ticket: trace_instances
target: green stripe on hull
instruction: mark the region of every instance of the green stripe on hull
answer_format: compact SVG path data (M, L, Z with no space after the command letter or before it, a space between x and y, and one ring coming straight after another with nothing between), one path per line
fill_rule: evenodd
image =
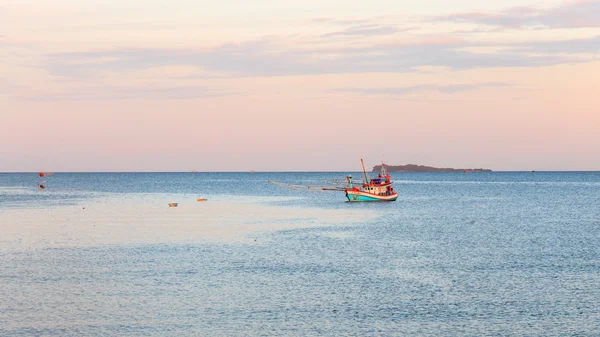
M352 194L347 193L346 196L350 202L360 202L381 201L395 201L397 198L397 196L393 198L385 199L369 196L364 195Z

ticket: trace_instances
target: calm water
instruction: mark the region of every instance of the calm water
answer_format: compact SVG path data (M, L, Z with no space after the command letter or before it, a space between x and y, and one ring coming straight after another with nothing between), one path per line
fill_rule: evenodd
M104 336L109 335L172 336L319 335L419 335L452 336L463 335L600 336L600 173L393 173L400 196L396 203L346 203L341 193L312 193L285 189L266 183L267 179L296 184L324 184L347 175L343 173L129 173L59 174L48 177L48 190L36 191L36 174L0 174L0 231L19 229L22 214L33 213L40 226L71 219L71 210L85 206L92 209L109 199L148 200L146 207L164 208L163 197L187 199L197 196L208 197L210 202L225 204L229 198L248 205L216 220L226 223L242 222L248 226L268 226L267 222L285 222L289 227L254 232L250 241L185 242L176 237L164 242L97 244L74 240L70 246L43 244L57 235L52 227L42 235L27 231L22 237L37 235L39 246L22 246L9 237L0 245L0 335ZM77 224L82 226L108 225L121 215L114 213L115 219L90 216ZM126 221L138 222L136 230L153 219L136 214ZM178 219L163 220L165 237ZM184 208L185 204L172 212L202 212L202 208ZM283 217L264 216L283 210ZM253 207L263 209L262 213L252 214Z

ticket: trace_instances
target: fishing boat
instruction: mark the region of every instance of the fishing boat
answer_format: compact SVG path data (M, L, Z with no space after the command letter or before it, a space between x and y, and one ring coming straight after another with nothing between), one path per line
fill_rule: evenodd
M363 170L364 179L362 186L358 187L353 182L350 174L347 178L348 183L344 191L347 198L350 202L369 201L396 201L399 194L393 190L391 178L384 163L381 166L381 172L379 173L377 178L370 179L366 172L362 158L361 162Z
M371 179L367 174L365 169L363 160L361 159L364 177L362 184L354 184L351 175L348 175L345 180L337 180L331 181L329 186L315 185L301 185L285 183L267 180L267 182L278 186L295 190L300 190L314 192L332 192L330 191L344 192L346 197L350 202L367 201L395 201L399 195L393 190L391 177L388 172L386 165L382 163L381 173L375 178Z

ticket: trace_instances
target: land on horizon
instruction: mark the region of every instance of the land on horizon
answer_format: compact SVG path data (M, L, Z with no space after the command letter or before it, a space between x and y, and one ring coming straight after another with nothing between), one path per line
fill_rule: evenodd
M475 168L477 169L464 169L444 168L440 168L428 166L412 164L405 165L386 165L387 170L390 172L492 172L492 169ZM373 167L373 172L377 172L381 170L381 165L377 165Z

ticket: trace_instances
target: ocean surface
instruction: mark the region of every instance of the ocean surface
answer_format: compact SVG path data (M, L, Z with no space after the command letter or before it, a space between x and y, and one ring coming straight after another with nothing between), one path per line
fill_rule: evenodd
M388 203L346 203L343 193L288 189L269 184L267 180L304 185L328 185L353 172L330 173L58 173L47 178L47 190L38 192L35 173L0 173L0 336L481 336L600 336L600 172L392 173L399 201ZM178 208L168 208L169 202L179 202ZM195 198L209 198L205 203L197 202Z

